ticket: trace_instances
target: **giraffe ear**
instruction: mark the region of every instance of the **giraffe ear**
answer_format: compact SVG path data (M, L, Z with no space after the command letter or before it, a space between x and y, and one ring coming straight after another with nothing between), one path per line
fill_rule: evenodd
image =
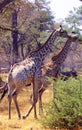
M72 31L72 34L76 34L76 32L74 31Z
M61 30L62 29L62 25L60 25Z

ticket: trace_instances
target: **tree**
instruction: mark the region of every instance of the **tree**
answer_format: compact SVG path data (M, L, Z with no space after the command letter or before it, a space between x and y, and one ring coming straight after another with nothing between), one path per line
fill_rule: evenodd
M49 2L45 0L35 0L35 4L37 5L38 11L40 14L40 16L38 20L40 23L40 28L39 26L40 31L48 30L52 25L52 29L53 28L54 22L53 18L54 20L54 18L51 13L49 5Z
M7 6L5 11L5 9L1 12L0 16L1 14L2 19L0 21L0 26L2 35L5 37L6 34L10 36L12 38L12 42L11 46L12 58L10 59L14 59L10 62L13 64L16 62L17 62L18 54L18 41L21 41L19 40L18 39L18 35L22 34L21 33L22 26L24 23L24 19L27 19L25 18L21 20L22 23L19 22L19 17L20 19L20 14L22 15L22 14L21 12L19 15L20 9L22 7L24 8L20 11L22 12L23 9L24 11L25 15L23 14L26 18L27 11L28 13L29 8L31 8L28 2L27 4L24 0L24 2L20 0L21 1L16 2L18 1L12 3L8 6ZM3 41L2 39L2 43L6 43ZM18 22L19 23L19 27L18 24ZM24 9L25 6L25 11ZM5 36L4 34L5 31ZM26 7L25 5L26 3ZM22 6L20 6L21 4Z
M38 46L38 43L40 43L40 38L41 40L44 32L44 31L49 30L52 28L53 28L54 23L53 20L53 16L51 14L50 10L47 5L47 3L43 0L40 1L38 0L34 3L32 3L28 1L24 0L25 1L19 0L15 0L15 1L8 4L7 4L6 8L4 8L0 14L1 19L0 20L0 30L1 38L0 36L1 43L7 45L7 38L5 37L11 37L8 39L12 39L10 40L11 44L11 50L9 52L9 56L11 51L12 52L12 56L15 56L16 58L13 57L12 64L15 62L17 62L17 57L19 58L18 60L20 60L20 58L19 56L22 54L22 58L21 59L24 59L27 54L27 50L31 50L30 51L34 49ZM31 46L31 49L29 49L29 46ZM19 48L21 48L20 50L19 52ZM46 38L45 36L43 39ZM43 43L45 41L44 39Z
M11 31L12 35L11 33L12 37L12 41L13 39L12 44L12 58L11 63L12 65L17 62L18 56L18 28L17 30L18 23L17 19L19 10L18 10L16 6L15 8L15 3L13 3L13 10L11 15L12 17L12 22L11 20L12 24L12 33Z
M65 18L65 20L67 24L69 28L70 26L71 31L74 31L78 33L79 35L81 30L82 32L82 30L78 28L82 25L82 6L78 7L80 8L74 8L73 11L70 11L68 16L69 17Z
M5 0L1 2L0 3L0 10L2 10L5 6L14 1L15 0Z

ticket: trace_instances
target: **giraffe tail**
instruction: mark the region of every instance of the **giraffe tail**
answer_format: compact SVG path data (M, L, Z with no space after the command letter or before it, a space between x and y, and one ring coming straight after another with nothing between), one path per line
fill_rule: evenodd
M2 91L2 93L0 97L0 102L1 102L8 90L8 83L4 83L6 84L4 86L0 88L0 91Z

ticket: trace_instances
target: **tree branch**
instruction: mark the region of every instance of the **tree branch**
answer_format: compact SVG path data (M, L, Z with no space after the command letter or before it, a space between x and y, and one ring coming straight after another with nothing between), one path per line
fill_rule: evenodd
M0 3L0 10L2 10L5 6L14 1L15 0L5 0L1 2Z
M0 30L1 29L5 31L14 31L12 29L0 26Z

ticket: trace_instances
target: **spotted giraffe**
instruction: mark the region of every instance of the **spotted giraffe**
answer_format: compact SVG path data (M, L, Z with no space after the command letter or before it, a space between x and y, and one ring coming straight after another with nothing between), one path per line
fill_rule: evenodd
M42 80L41 81L43 82L41 82L43 86L39 89L39 112L43 111L42 110L42 95L43 93L50 84L50 82L46 79L46 75L48 77L52 77L56 79L59 77L62 63L64 62L68 54L71 43L77 41L78 37L77 39L76 35L68 35L67 40L64 46L60 52L58 52L60 53L52 57L51 63L48 64L43 66L42 69L44 74L42 76Z
M58 36L65 37L67 37L67 32L60 27L58 30L54 30L51 34L50 36L43 46L39 49L35 51L31 52L27 58L21 62L14 64L12 68L10 69L8 77L8 99L9 105L8 109L9 113L9 120L11 117L11 102L12 98L13 98L16 108L18 115L19 120L21 117L20 111L17 100L17 96L22 87L27 86L31 83L33 84L33 102L31 106L24 116L23 115L23 119L24 119L29 115L33 108L34 108L34 117L37 118L36 109L36 103L38 99L38 91L40 87L41 83L42 72L41 67L43 64L43 62L46 56L47 55L52 52L52 49L51 48L54 41Z

